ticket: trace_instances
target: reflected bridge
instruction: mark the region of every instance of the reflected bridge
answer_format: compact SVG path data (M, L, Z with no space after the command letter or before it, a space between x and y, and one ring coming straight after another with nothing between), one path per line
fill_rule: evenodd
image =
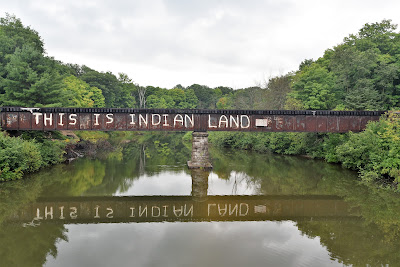
M337 196L208 196L206 200L201 201L191 196L127 196L115 197L80 197L40 199L35 203L30 204L27 208L14 215L10 221L35 224L60 222L69 224L108 223L175 222L224 221L255 221L278 220L341 220L347 218L359 218L358 209L351 209L347 203Z
M192 181L192 194L187 196L122 196L94 197L89 196L77 197L47 198L40 198L15 214L10 218L10 222L20 222L26 225L35 225L41 223L54 223L59 222L71 224L90 223L115 223L168 222L230 221L255 221L278 220L328 220L359 219L359 209L349 206L341 197L328 195L251 195L232 195L222 196L208 195L208 180L209 172L199 169L195 169L191 171Z

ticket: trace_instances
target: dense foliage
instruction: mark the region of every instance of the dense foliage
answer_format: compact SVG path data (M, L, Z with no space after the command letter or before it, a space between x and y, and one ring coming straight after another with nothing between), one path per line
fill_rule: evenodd
M7 136L0 132L0 181L13 180L21 178L23 174L36 171L42 167L61 162L64 151L64 143L61 141L53 141L46 139L40 141L34 140L36 139L25 140L19 137L13 137Z

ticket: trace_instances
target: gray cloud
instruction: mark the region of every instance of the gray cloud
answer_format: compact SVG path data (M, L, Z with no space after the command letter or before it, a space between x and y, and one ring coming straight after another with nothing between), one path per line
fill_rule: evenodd
M178 83L189 85L193 83L200 83L212 86L223 85L238 87L251 86L264 76L295 70L303 59L321 57L325 50L341 42L344 37L351 33L356 33L364 23L380 21L384 18L397 19L396 10L400 9L400 3L394 0L378 5L373 1L319 1L315 0L299 1L264 1L218 0L193 1L175 0L133 1L118 0L106 1L17 0L2 3L3 10L19 17L25 25L31 25L43 37L48 54L65 62L84 64L101 71L125 72L140 84L170 87Z

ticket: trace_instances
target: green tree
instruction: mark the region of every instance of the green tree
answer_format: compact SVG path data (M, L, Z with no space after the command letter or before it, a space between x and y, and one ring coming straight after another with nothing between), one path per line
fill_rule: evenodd
M291 94L292 97L301 101L305 109L319 109L317 110L333 109L337 103L334 90L335 82L336 78L334 74L329 72L326 68L314 63L303 71L297 73L294 78L293 86L293 91Z
M197 106L199 102L197 97L194 91L195 90L190 89L186 89L188 90L185 90L185 105L187 105L183 108L193 109L198 107Z
M91 87L85 82L79 79L74 76L69 76L63 79L64 86L64 93L68 98L64 106L75 107L104 107L105 103L101 90L95 87Z
M166 109L168 108L168 104L164 97L162 97L155 95L151 95L147 98L146 103L148 108L155 108Z
M22 23L20 19L17 18L13 15L6 13L6 17L0 19L0 28L6 37L12 40L12 46L13 50L8 52L12 53L16 48L21 48L28 43L30 45L41 54L45 53L43 42L37 31L34 30L29 27L25 27Z
M400 46L399 41L398 43L399 34L394 31L398 28L396 24L392 24L391 20L387 20L385 19L380 22L372 23L367 23L361 28L357 34L352 34L348 37L344 38L344 42L346 45L358 47L356 48L361 51L365 51L376 48L380 50L384 54L389 54L394 55L398 53Z
M44 56L44 52L43 43L38 33L29 27L24 27L21 21L15 17L7 14L5 18L0 18L0 100L0 104L13 106L17 105L22 106L58 106L63 103L62 86L62 78L57 69L58 63L52 59Z
M218 99L214 99L213 94L213 89L204 85L194 84L186 88L193 90L199 102L197 107L200 108L206 109L207 108L215 108L215 104Z
M49 62L42 54L29 44L26 44L21 49L17 48L13 54L8 56L9 60L5 68L6 72L5 76L0 82L4 92L1 96L1 101L3 105L20 106L59 106L63 104L62 85L62 77L57 72L50 68L48 68Z
M134 99L132 95L133 87L129 85L126 85L126 81L120 81L115 75L110 72L99 72L89 68L83 65L82 69L82 73L79 78L86 82L92 87L96 87L100 89L102 93L105 98L105 106L108 107L118 108L127 107L133 107L135 103Z

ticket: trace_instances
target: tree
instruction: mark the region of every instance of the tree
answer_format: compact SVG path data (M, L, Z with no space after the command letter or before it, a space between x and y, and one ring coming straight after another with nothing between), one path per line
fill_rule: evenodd
M188 90L185 90L185 105L187 105L183 108L193 109L197 108L198 102L199 102L197 97L194 91L195 90L190 89L186 89Z
M85 82L71 75L63 79L64 87L64 93L67 97L67 102L66 100L65 106L72 107L104 107L105 103L104 98L100 89L91 86Z
M255 101L254 108L259 109L284 109L286 102L287 98L287 94L291 91L290 85L292 80L293 74L290 73L285 75L270 78L267 83L266 88L262 90L258 90L258 96Z
M322 67L316 63L314 63L303 71L299 72L295 75L294 80L292 87L294 91L288 95L298 100L300 100L305 109L319 109L317 110L333 109L337 103L334 90L335 82L336 78L333 73L329 72L325 67Z
M126 107L132 108L136 106L136 101L134 96L136 91L137 91L137 85L133 83L132 79L130 79L128 75L124 73L119 73L118 81L121 83L122 90L122 94L120 98L121 103Z
M158 95L150 95L147 99L146 101L148 109L149 108L154 108L163 109L167 109L168 107L168 105L165 99L165 98L157 96Z
M49 67L49 60L47 59L34 47L29 44L25 44L21 48L17 48L13 54L8 56L9 61L5 67L5 77L0 81L1 87L4 91L0 98L2 105L21 106L61 106L63 102L62 87L62 78L56 71Z
M357 47L357 49L361 51L365 51L371 49L378 48L381 53L393 55L397 54L400 46L399 42L394 42L395 39L399 37L399 34L395 32L397 25L391 23L391 20L382 20L381 22L373 23L371 24L367 23L361 28L357 34L352 34L348 37L344 38L344 44Z
M213 89L207 86L196 84L194 84L190 86L186 89L192 89L194 92L199 102L198 104L198 108L213 108L215 107L215 103L218 99L215 99L215 101L213 104L213 100L214 102L213 93Z
M221 97L216 104L216 107L219 109L230 109L232 108L231 104L231 100L229 96L223 96L225 97Z
M346 95L345 102L347 108L351 110L383 110L382 104L381 97L378 91L375 90L373 85L372 80L366 79L360 79L357 83L355 87Z
M139 107L142 108L146 108L146 94L147 88L145 87L140 86L138 87L139 103Z
M81 74L80 78L91 86L99 88L105 98L105 106L108 107L120 108L123 107L133 107L135 103L134 97L132 95L135 85L119 81L116 76L110 72L98 72L83 65L82 69L83 73ZM125 78L129 79L126 74ZM121 75L124 77L124 74Z
M34 30L29 27L24 27L20 19L17 18L13 15L6 13L6 18L0 18L0 28L2 32L3 32L5 36L13 41L13 45L11 46L15 49L18 48L22 49L23 46L28 44L41 54L43 55L45 51L44 48L43 42L37 31Z

